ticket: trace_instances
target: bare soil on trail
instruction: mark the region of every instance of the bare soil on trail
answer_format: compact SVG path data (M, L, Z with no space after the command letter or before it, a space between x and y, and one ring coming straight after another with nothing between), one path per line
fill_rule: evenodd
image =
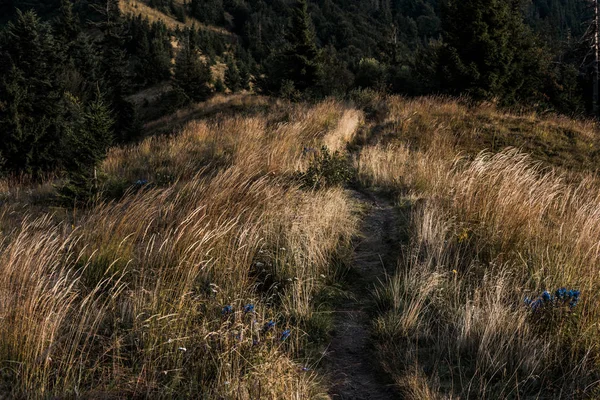
M360 237L356 239L351 271L352 275L349 279L348 296L338 304L334 311L334 330L332 340L325 357L328 372L332 379L329 395L332 400L361 399L373 400L396 399L401 398L392 383L379 366L374 349L371 343L371 319L370 310L373 306L373 288L385 278L385 270L392 271L396 264L400 244L398 240L398 218L396 209L391 201L368 192L353 191L352 196L365 207Z

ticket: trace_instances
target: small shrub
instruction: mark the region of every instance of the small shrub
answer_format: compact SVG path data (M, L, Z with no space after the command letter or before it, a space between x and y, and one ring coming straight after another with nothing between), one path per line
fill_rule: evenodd
M300 176L304 187L317 189L341 185L350 181L352 177L352 172L346 157L338 151L331 153L327 147L323 146L319 152L314 151L314 155L307 170ZM306 148L304 153L307 153Z

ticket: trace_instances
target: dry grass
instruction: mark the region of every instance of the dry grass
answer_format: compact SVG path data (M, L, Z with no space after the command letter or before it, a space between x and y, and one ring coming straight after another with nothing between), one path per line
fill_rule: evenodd
M598 392L600 353L598 323L600 312L596 300L600 292L598 239L600 235L600 185L586 167L596 157L579 151L580 145L595 142L597 134L593 123L530 115L510 115L491 108L468 109L457 102L440 99L388 99L389 114L354 160L361 182L366 185L383 187L398 192L398 202L411 211L410 242L406 244L396 273L377 292L381 313L375 328L383 363L409 398L568 398L593 398ZM519 149L497 147L494 152L483 152L491 131L499 135L514 123L519 123L521 135L554 145L553 133L572 132L574 147L549 158L534 152L529 156ZM572 312L556 312L546 317L525 308L522 298L564 286L582 290L582 300ZM480 128L474 132L469 127L483 118L490 118L494 129ZM519 139L508 135L505 139L510 141Z
M360 114L332 101L312 106L275 105L269 117L216 117L211 121L191 122L178 134L167 137L151 137L135 146L113 149L101 169L108 187L148 179L152 185L63 218L43 211L38 218L11 219L10 204L0 212L1 239L0 248L0 392L8 396L34 398L65 397L187 397L251 399L312 399L321 393L318 375L302 368L313 366L306 349L317 316L315 298L336 272L335 262L343 262L356 229L356 217L347 195L339 188L310 192L300 189L290 175L307 164L302 147L352 139ZM256 312L244 313L243 307L253 303ZM291 329L289 339L281 340L283 330ZM264 329L269 320L277 323L273 329ZM232 313L222 313L227 304L232 307Z
M106 192L114 197L87 210L51 210L40 205L52 185L35 186L25 181L0 181L0 392L16 397L99 397L312 398L323 394L319 375L302 369L313 361L306 347L321 319L316 298L336 273L335 263L345 261L358 224L351 202L341 188L303 191L293 177L312 160L303 149L323 146L342 151L350 141L358 151L353 158L360 184L392 191L409 220L397 271L375 291L379 311L373 329L382 364L410 399L595 398L600 377L599 307L600 283L600 183L595 174L597 129L594 123L549 116L507 113L486 105L471 109L457 100L376 98L367 109L372 124L366 126L362 112L332 100L315 105L291 105L266 98L240 95L220 96L147 125L148 131L175 134L149 137L135 146L112 149L101 170ZM535 313L523 305L523 298L563 286L581 290L583 296L573 312ZM151 183L141 189L132 184L141 178ZM244 313L243 306L252 303L257 313ZM283 329L291 329L290 338L280 341ZM277 323L273 330L262 329L269 320ZM221 314L225 305L233 306L233 313Z
M576 171L596 171L600 161L598 130L596 122L588 120L574 120L559 116L548 115L542 116L532 113L509 113L486 104L472 107L467 106L459 99L453 99L429 97L413 99L391 98L376 98L371 106L387 111L378 126L378 141L383 144L399 142L422 151L434 150L440 155L452 158L458 152L474 156L482 150L497 152L507 147L517 148L545 164Z

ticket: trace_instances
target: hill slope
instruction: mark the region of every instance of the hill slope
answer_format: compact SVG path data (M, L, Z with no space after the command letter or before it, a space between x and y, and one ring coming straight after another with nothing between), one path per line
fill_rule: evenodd
M146 131L174 133L148 137L138 144L113 148L98 173L102 196L86 208L56 208L52 180L41 186L7 180L0 183L0 328L1 392L9 397L125 397L312 398L362 393L372 386L381 399L401 393L415 399L458 397L494 398L595 396L599 372L598 331L600 281L597 276L600 184L595 175L597 125L591 122L528 114L509 114L485 105L474 109L454 99L378 97L365 92L352 104L329 100L311 106L252 96L223 96L193 106L145 126ZM336 367L353 362L370 369L349 375L368 378L368 385L360 388L339 374ZM536 297L566 287L551 300ZM522 303L526 295L538 305Z

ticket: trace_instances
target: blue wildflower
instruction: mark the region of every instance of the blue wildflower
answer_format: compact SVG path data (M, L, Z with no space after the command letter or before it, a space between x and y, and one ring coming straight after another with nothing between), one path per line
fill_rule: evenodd
M276 324L275 322L271 320L267 323L265 325L263 329L266 332L274 328Z
M222 315L227 315L232 313L233 311L233 309L231 305L225 305L221 312Z
M541 296L543 301L548 302L552 300L552 297L548 291L544 291Z
M529 307L534 311L536 311L541 308L552 307L562 307L567 305L571 308L575 307L579 301L580 291L571 289L570 291L563 287L556 290L554 296L547 291L545 291L535 300L528 297L525 297L524 301L525 305Z
M532 302L531 305L532 310L536 310L539 309L542 304L542 300L540 299L537 300Z
M282 341L286 340L290 335L291 334L291 330L288 329L286 330L282 333L281 340Z
M245 313L254 312L254 305L252 304L248 304L244 307L244 311Z
M137 186L143 186L149 183L148 182L146 179L140 179L135 182L136 187Z

